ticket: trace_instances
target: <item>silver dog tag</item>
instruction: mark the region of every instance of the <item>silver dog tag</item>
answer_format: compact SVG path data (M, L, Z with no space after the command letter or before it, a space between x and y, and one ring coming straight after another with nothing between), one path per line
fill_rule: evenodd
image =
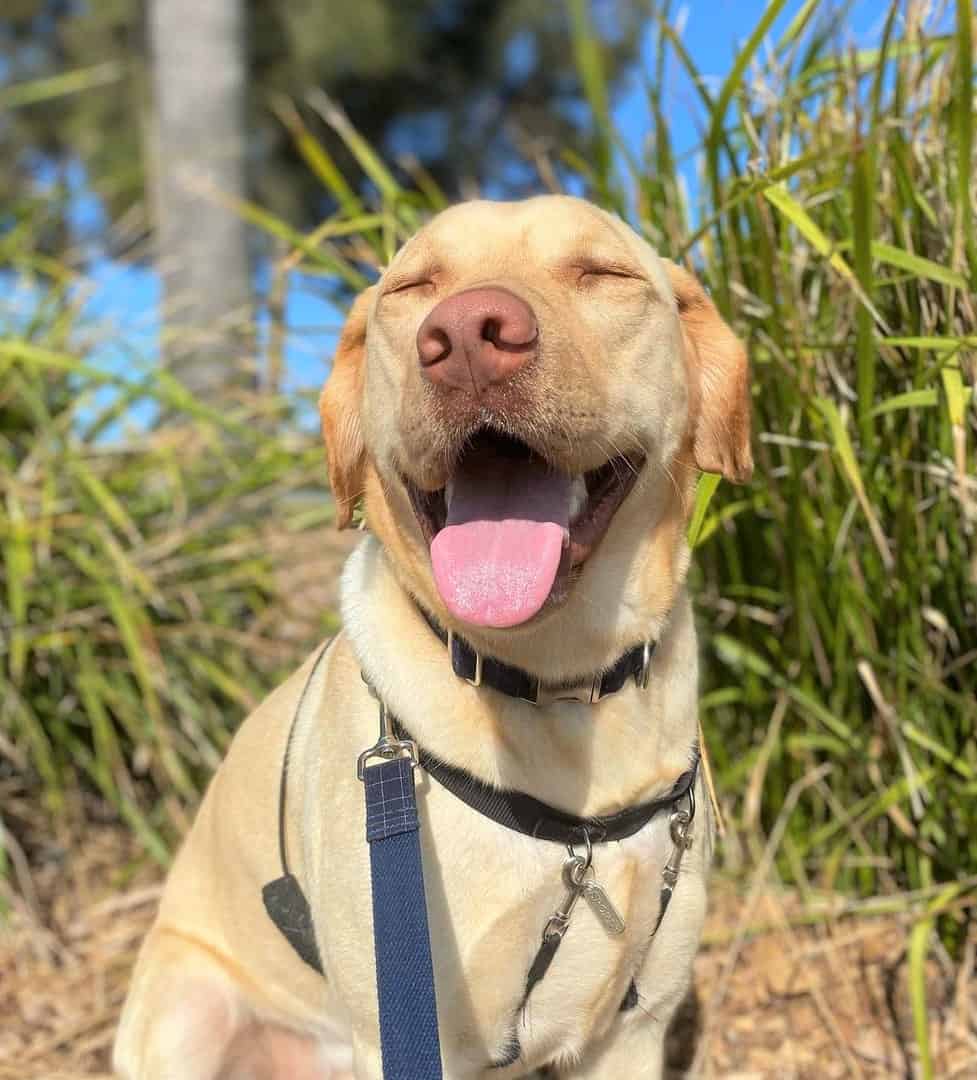
M604 889L594 879L587 879L581 885L581 892L594 913L607 932L612 935L621 935L625 929L625 923Z

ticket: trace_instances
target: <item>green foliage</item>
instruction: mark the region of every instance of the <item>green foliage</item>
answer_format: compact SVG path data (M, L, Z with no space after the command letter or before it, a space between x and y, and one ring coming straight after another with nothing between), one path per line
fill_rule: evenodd
M807 7L808 30L776 40L752 77L741 63L710 108L697 231L638 176L635 181L646 231L660 249L691 259L748 345L754 362L757 479L746 492L721 488L703 523L695 575L707 659L705 728L722 786L735 808L731 823L746 833L771 830L789 790L824 762L832 770L801 797L785 832L780 869L800 883L865 892L951 880L977 866L974 824L977 612L977 486L974 482L974 282L963 243L953 241L963 199L975 201L971 146L947 125L959 106L961 64L969 70L967 108L973 109L973 69L951 40L924 27L912 5L904 38L897 38L894 4L878 50L863 55L835 52L816 24L819 4ZM749 782L765 784L760 814L736 796ZM778 735L764 751L763 733L775 727ZM648 170L662 183L661 159Z
M700 90L711 119L702 148L701 201L690 216L666 152L670 137L656 93L652 159L632 176L640 221L659 250L684 258L698 270L750 348L754 366L756 481L744 491L721 488L702 522L694 578L706 654L704 727L734 831L751 847L774 827L788 794L825 763L831 771L804 791L787 823L778 867L797 884L870 893L953 880L977 867L974 802L977 785L977 491L974 443L975 279L964 228L976 197L969 120L973 107L973 71L968 32L949 39L927 27L912 4L900 39L893 4L877 51L849 54L835 51L817 22L821 5L812 2L749 78L740 62L716 98ZM962 920L941 915L944 941L960 942ZM664 25L659 46L663 53L677 45Z
M149 853L163 862L239 719L295 661L294 647L274 634L285 614L268 545L330 516L320 496L311 504L304 493L319 490L324 467L317 438L278 435L280 424L296 425L277 401L236 399L221 413L197 406L179 385L151 370L116 379L91 366L69 344L78 329L65 291L55 286L29 325L0 335L0 775L22 768L50 813L77 812L78 790L97 790L139 835ZM153 432L116 430L132 406L147 398L167 413L167 427Z

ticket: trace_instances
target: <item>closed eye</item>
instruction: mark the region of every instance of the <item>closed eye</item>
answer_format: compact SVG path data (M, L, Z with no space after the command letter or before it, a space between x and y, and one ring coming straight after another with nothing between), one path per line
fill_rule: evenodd
M393 283L385 289L383 295L385 296L407 292L411 290L433 285L433 280L429 277L419 277Z
M406 293L420 289L432 289L443 272L442 266L434 262L421 262L417 260L413 267L405 266L390 272L384 282L383 292L380 298L390 295Z
M628 279L645 281L644 275L635 269L625 265L588 261L575 264L574 268L578 271L580 279L605 277L609 278Z

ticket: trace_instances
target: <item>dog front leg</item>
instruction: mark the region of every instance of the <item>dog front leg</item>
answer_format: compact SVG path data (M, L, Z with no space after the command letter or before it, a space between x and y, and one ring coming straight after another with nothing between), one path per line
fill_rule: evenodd
M619 1019L607 1035L596 1044L588 1048L580 1060L574 1064L557 1067L556 1074L559 1080L623 1080L661 1080L664 1068L664 1046L667 1023L645 1015Z
M307 1036L256 1016L232 972L215 952L191 940L164 930L151 933L140 955L115 1042L112 1065L120 1080L345 1080L352 1080L350 1047Z
M115 1040L112 1065L120 1080L216 1080L220 1075L232 1043L247 1021L247 1009L229 974L209 951L182 937L154 929L143 944Z
M353 1070L352 1077L356 1080L383 1080L383 1070L381 1052L379 1046L376 1042L376 1033L371 1031L371 1037L367 1037L365 1032L354 1029L353 1036Z

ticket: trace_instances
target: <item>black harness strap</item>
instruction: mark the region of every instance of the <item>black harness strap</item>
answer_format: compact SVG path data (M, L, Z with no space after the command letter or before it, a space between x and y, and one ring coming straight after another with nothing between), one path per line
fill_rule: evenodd
M311 684L323 660L331 642L326 642L315 661L298 701L287 736L279 790L278 811L278 831L279 853L282 875L262 887L262 897L267 914L302 960L322 975L323 968L316 938L310 906L298 880L291 872L288 860L286 835L287 781L291 748L295 729Z
M639 995L635 980L632 978L627 991L619 1009L620 1012L627 1012L636 1007L639 1002Z
M673 842L673 851L663 870L663 886L661 890L659 911L648 945L658 932L669 906L678 876L679 865L685 849L691 841L687 839L695 811L694 785L696 781L700 757L696 746L693 766L676 784L671 795L663 800L656 800L655 804L659 810L668 809L672 811L670 828ZM524 1008L534 988L546 975L563 940L563 933L550 933L547 927L528 973L521 1008ZM637 990L633 978L621 1007L621 1011L627 1011L638 1002ZM689 812L676 812L678 805L686 797L689 801ZM676 832L676 817L683 820L681 835ZM601 842L595 837L587 837L588 849L591 842Z
M419 762L427 773L452 794L481 814L503 826L533 838L567 844L580 844L588 833L592 844L623 840L637 833L658 814L669 809L688 793L695 781L699 759L698 746L694 747L692 765L679 778L668 794L610 815L586 818L566 813L523 792L498 788L481 780L465 770L449 764L418 745ZM392 717L392 725L397 738L416 742L399 721Z
M679 779L667 795L604 817L583 818L563 812L523 792L497 788L484 782L465 770L449 765L418 745L418 759L428 774L455 796L478 812L504 826L536 839L572 845L581 843L588 834L593 844L622 840L635 834L661 812L670 809L690 791L695 782L699 758L698 746L694 750L693 764ZM279 847L282 875L264 886L262 894L266 912L304 962L322 974L323 969L316 939L310 907L297 879L291 872L288 860L286 838L286 808L289 755L294 729L310 684L325 652L317 659L298 704L287 741L279 797ZM549 950L541 949L534 961L528 980L528 990L542 978L552 959ZM408 741L411 737L397 720L391 717L393 731L399 739Z

